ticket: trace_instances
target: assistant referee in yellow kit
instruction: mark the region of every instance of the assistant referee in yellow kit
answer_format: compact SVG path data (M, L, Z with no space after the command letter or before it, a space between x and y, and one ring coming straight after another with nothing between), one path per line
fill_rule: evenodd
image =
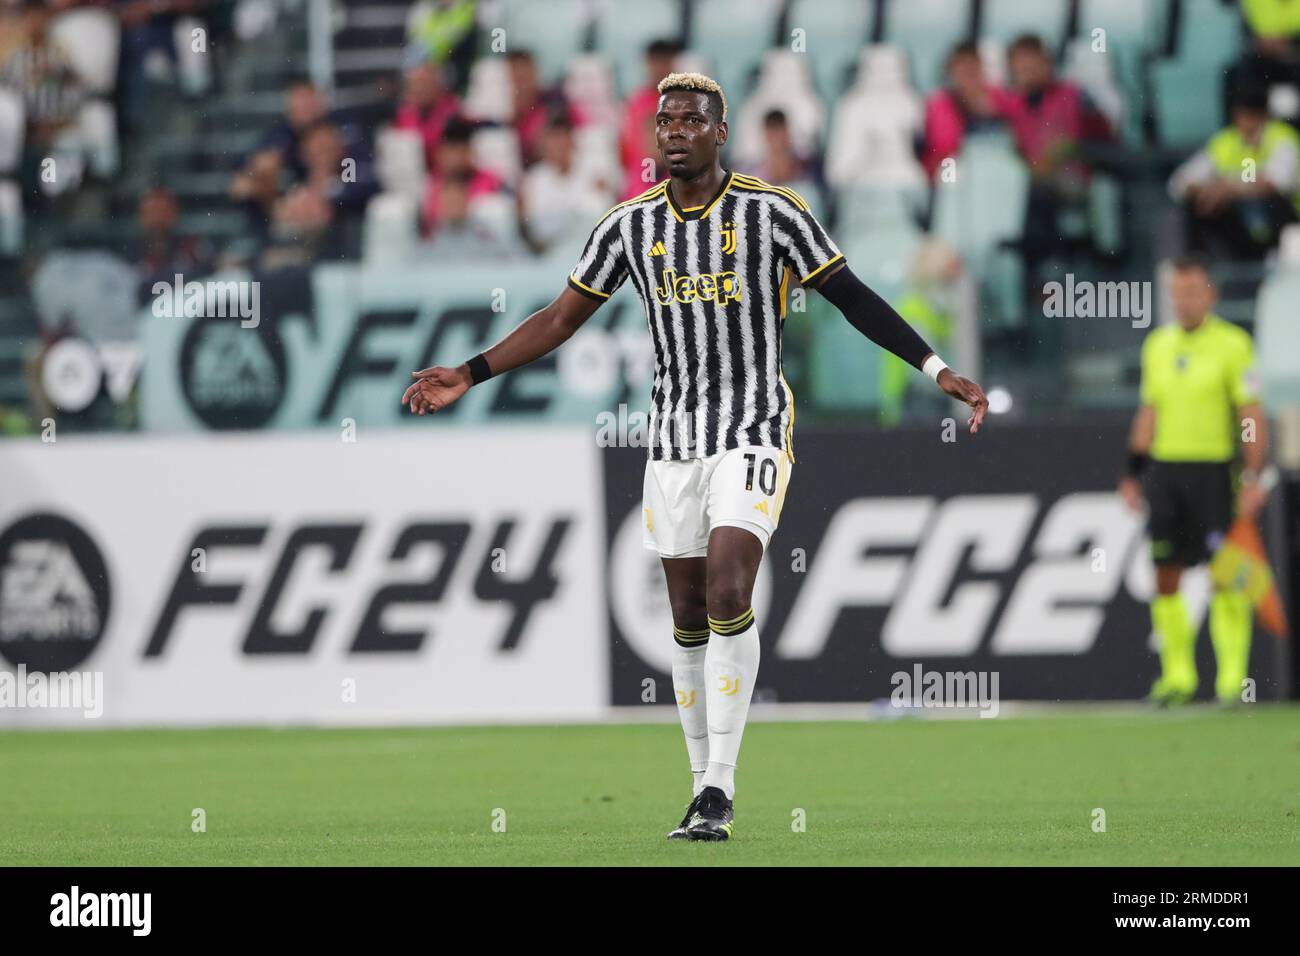
M1153 625L1159 639L1161 673L1152 689L1152 698L1162 704L1182 704L1194 697L1198 684L1194 652L1196 635L1179 589L1183 569L1206 562L1218 548L1236 515L1256 516L1267 497L1259 481L1267 459L1267 431L1255 379L1253 346L1248 333L1212 313L1218 296L1205 261L1190 255L1174 262L1171 293L1177 321L1152 331L1143 344L1140 405L1131 430L1128 469L1118 488L1129 506L1139 511L1146 496L1157 593L1150 607ZM1215 590L1210 608L1210 633L1217 663L1216 696L1224 703L1239 701L1247 674L1252 630L1252 609L1245 592ZM1238 446L1244 467L1235 476Z

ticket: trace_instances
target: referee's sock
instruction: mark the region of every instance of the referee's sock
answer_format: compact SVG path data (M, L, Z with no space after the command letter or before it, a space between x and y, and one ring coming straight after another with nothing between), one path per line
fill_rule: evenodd
M1192 627L1182 594L1176 593L1171 595L1157 595L1151 603L1151 618L1159 639L1160 646L1159 653L1162 673L1160 683L1167 689L1193 694L1198 684L1194 653L1195 632Z
M730 800L734 798L734 773L760 659L759 635L751 607L731 620L720 620L710 616L709 623L712 632L705 661L705 668L708 714L709 761L702 785L720 788Z
M1252 630L1252 610L1248 597L1243 591L1215 591L1211 601L1210 616L1210 633L1217 663L1216 696L1224 703L1240 701L1242 693L1242 685L1247 677Z
M693 796L698 796L703 786L703 780L709 757L709 744L704 670L710 632L708 628L688 630L674 626L674 646L672 676L679 717L685 738L692 776Z

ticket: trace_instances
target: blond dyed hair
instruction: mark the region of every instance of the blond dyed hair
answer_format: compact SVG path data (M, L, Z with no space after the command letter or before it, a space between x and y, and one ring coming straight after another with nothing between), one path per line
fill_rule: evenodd
M722 105L722 122L727 122L728 110L727 99L719 83L709 76L696 72L673 72L666 77L657 85L657 91L661 94L671 91L685 90L718 95Z

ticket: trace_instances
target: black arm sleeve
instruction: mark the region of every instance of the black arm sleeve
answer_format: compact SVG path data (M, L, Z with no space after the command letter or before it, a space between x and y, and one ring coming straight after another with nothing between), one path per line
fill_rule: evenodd
M866 285L845 265L824 281L818 290L826 299L836 306L850 323L871 341L920 369L925 359L933 350L906 321L886 302Z

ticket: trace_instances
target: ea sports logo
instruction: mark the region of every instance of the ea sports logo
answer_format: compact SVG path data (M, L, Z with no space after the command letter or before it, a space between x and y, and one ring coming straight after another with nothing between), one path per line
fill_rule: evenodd
M185 335L180 349L180 383L185 400L198 419L212 429L258 428L266 425L277 412L284 397L287 379L287 361L283 346L274 332L263 326L253 329L243 327L237 319L202 319L193 321Z
M91 655L104 633L110 609L110 587L107 569L99 549L81 528L56 514L38 513L21 518L0 534L0 656L14 666L25 665L28 671L52 673L72 670Z

